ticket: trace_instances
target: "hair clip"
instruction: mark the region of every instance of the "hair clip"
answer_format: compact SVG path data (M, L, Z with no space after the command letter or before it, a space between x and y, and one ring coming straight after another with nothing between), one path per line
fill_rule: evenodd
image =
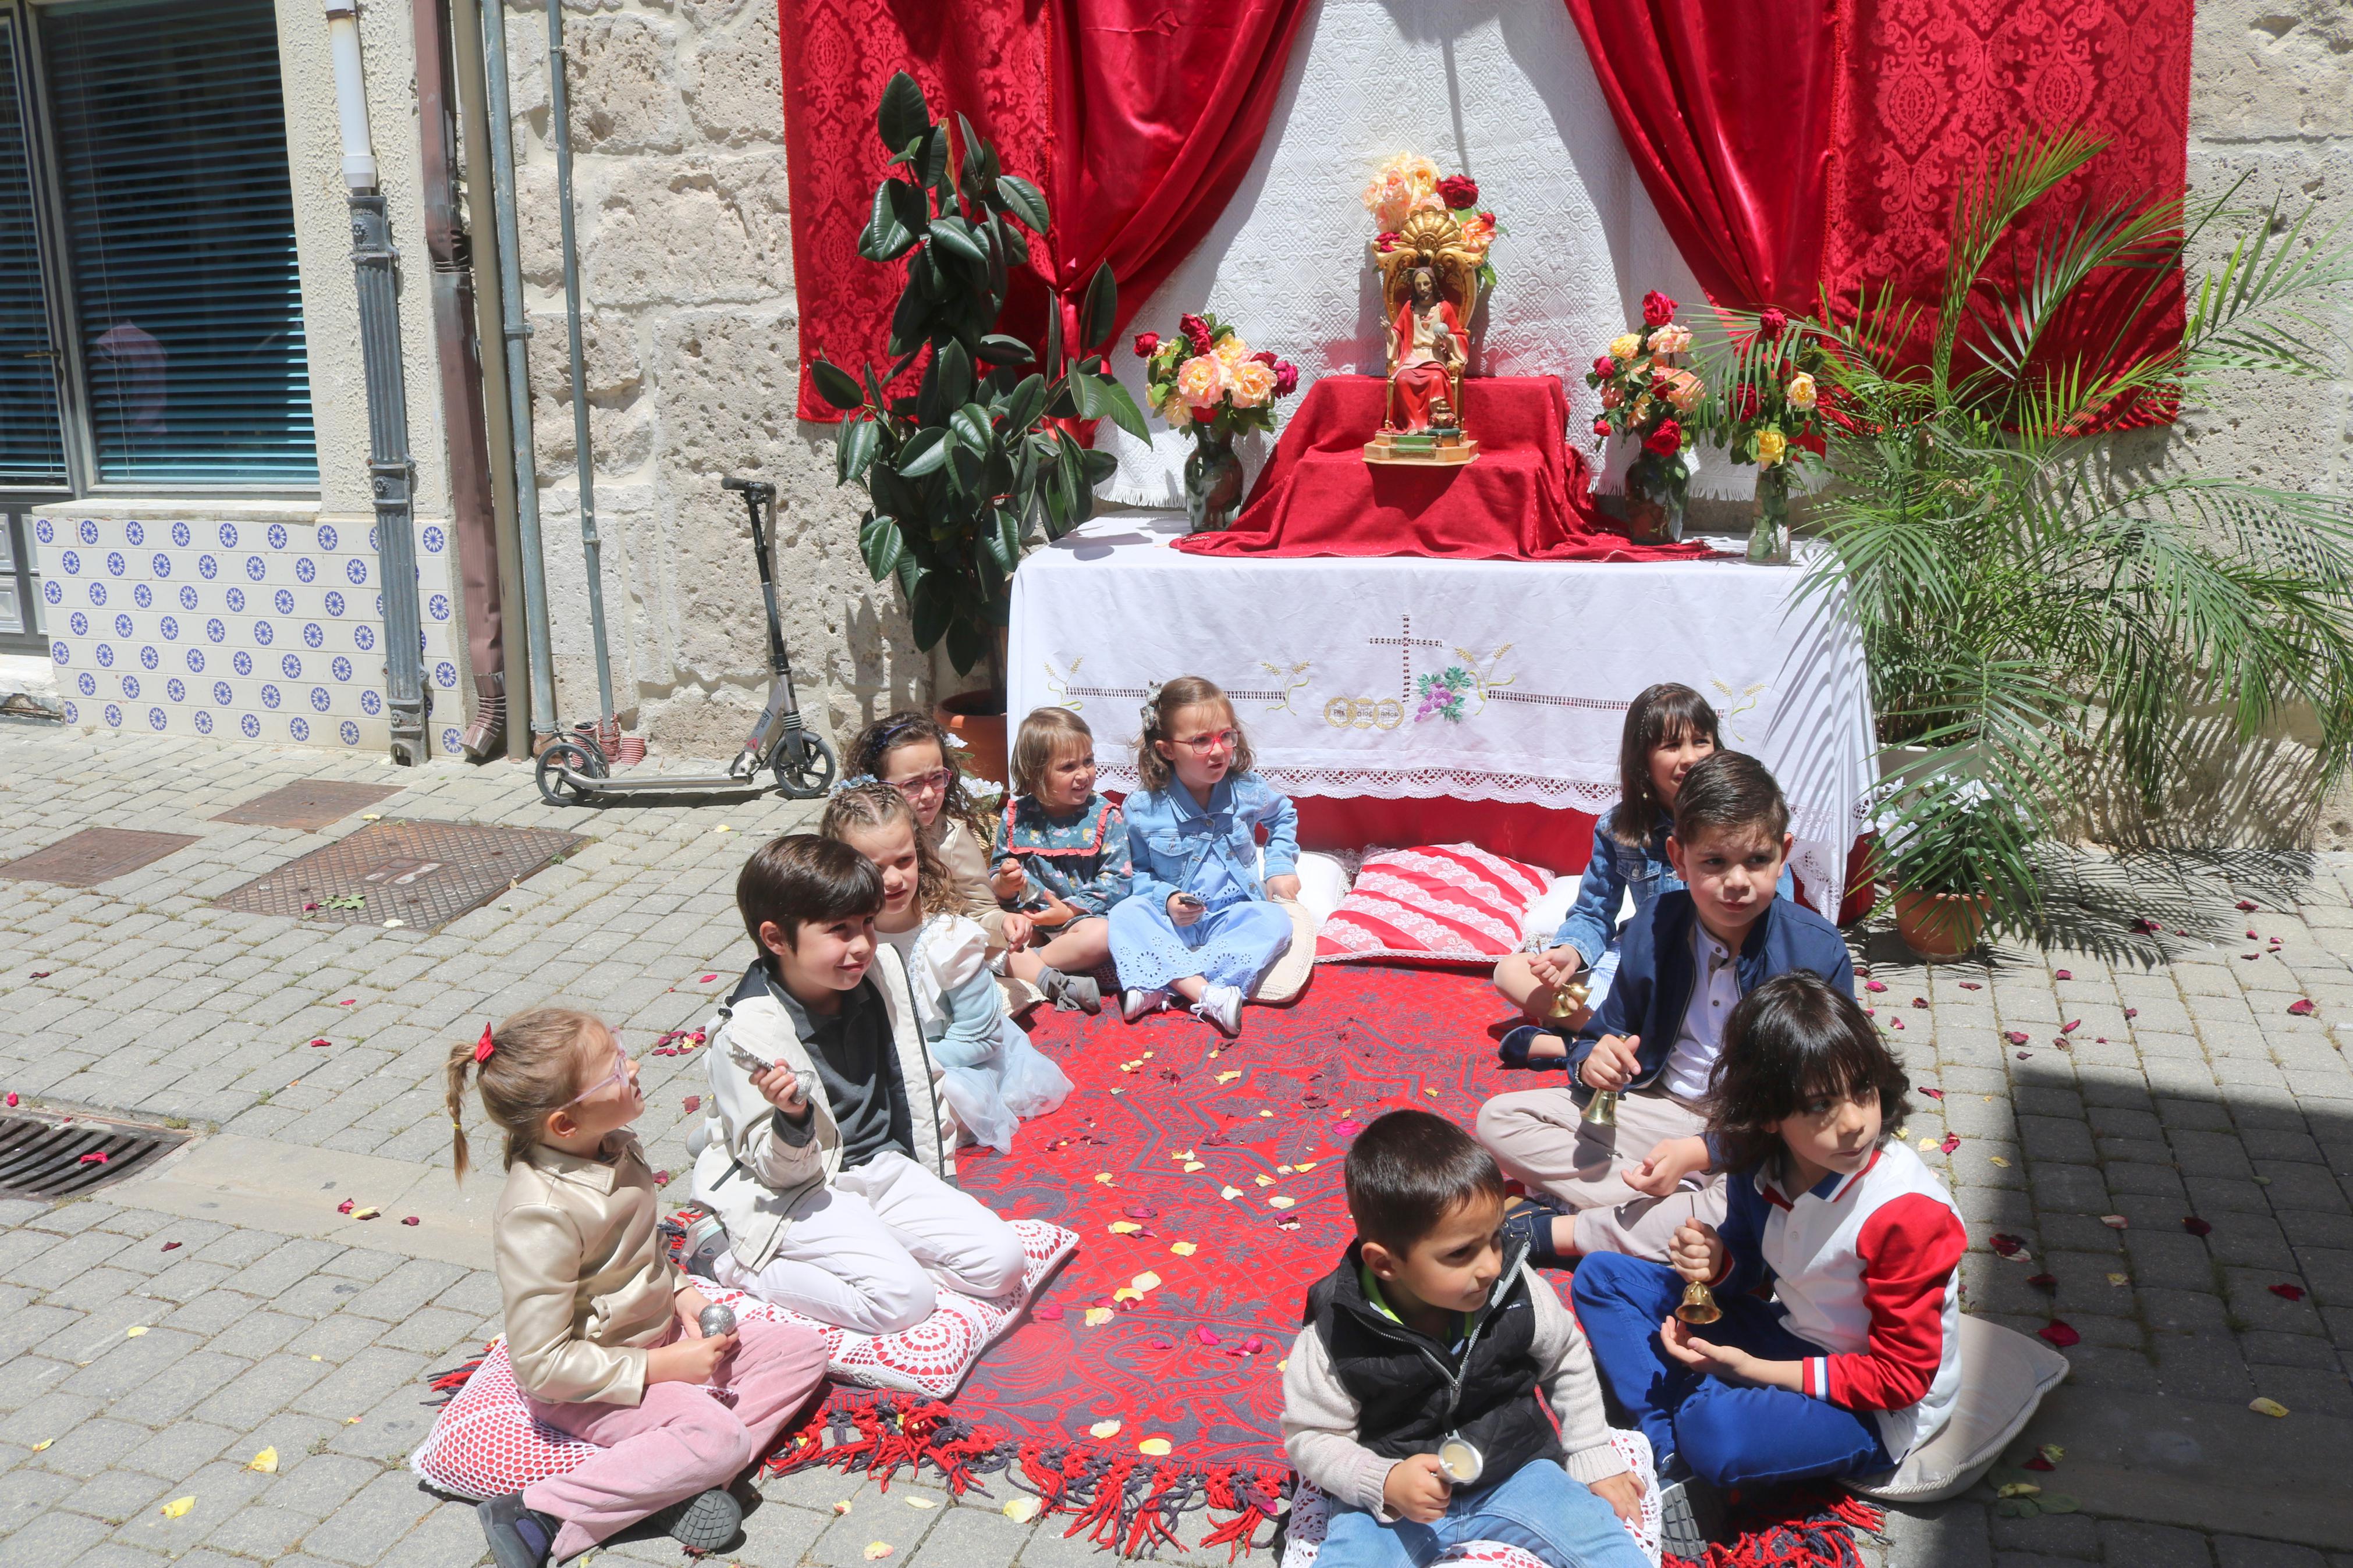
M857 773L839 779L828 790L828 797L837 796L852 790L880 782L872 775L868 773Z
M1153 733L1159 721L1158 703L1163 683L1153 682L1148 684L1145 695L1145 700L1140 709L1140 733L1145 737Z
M493 1026L486 1022L480 1037L474 1048L473 1058L477 1064L485 1063L492 1055L495 1047Z

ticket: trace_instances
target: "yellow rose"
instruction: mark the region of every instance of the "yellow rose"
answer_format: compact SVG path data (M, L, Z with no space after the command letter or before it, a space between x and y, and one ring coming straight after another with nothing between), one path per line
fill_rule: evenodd
M1251 408L1264 404L1274 393L1276 375L1273 368L1255 360L1245 360L1230 368L1229 379L1233 405L1240 408Z
M1188 406L1198 409L1212 405L1224 396L1227 389L1225 368L1214 355L1202 355L1187 359L1178 369L1176 384L1176 394Z
M1629 332L1613 339L1608 346L1608 351L1610 357L1623 363L1631 360L1641 352L1641 344L1640 334Z
M1769 468L1777 465L1782 461L1787 447L1786 437L1777 430L1766 429L1758 432L1755 437L1756 458L1760 468Z
M1245 341L1237 334L1229 334L1214 344L1213 353L1221 363L1229 368L1249 360L1251 353Z
M1817 405L1818 391L1814 379L1808 373L1799 372L1788 383L1785 391L1788 401L1791 406L1802 411L1810 411Z
M1651 335L1651 345L1653 352L1662 354L1682 353L1689 349L1692 342L1692 334L1689 328L1679 323L1671 323L1654 331Z
M1704 391L1704 382L1688 370L1677 370L1670 379L1666 393L1667 398L1679 412L1688 413L1698 404Z
M1639 425L1648 420L1654 406L1653 400L1647 392L1638 397L1633 406L1632 418Z

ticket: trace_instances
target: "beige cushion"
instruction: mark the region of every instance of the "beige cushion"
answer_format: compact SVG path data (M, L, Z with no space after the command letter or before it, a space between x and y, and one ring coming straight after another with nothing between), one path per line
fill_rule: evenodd
M1914 1451L1894 1472L1849 1483L1852 1490L1875 1500L1890 1502L1930 1502L1952 1497L1973 1485L2026 1426L2046 1394L2067 1376L2071 1364L2061 1353L2015 1331L1965 1313L1959 1321L1961 1387L1951 1420L1935 1437Z
M1281 899L1272 900L1285 910L1293 922L1293 937L1289 948L1261 980L1250 1000L1262 1005L1282 1005L1293 1002L1305 990L1314 965L1318 921L1315 914L1300 902Z

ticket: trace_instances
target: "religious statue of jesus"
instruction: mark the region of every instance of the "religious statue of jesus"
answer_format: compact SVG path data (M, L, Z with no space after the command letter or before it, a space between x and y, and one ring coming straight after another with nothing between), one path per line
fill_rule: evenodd
M1411 298L1401 305L1388 330L1388 351L1392 394L1388 426L1412 432L1427 431L1436 425L1452 426L1456 417L1453 379L1467 357L1462 326L1453 304L1440 296L1434 268L1418 266L1410 275Z

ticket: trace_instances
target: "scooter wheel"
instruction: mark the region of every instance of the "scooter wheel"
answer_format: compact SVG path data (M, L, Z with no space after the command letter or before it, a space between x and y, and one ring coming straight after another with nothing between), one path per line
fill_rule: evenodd
M559 741L549 745L540 755L535 769L535 782L544 802L553 806L574 806L586 805L592 792L572 780L579 777L602 778L607 771L603 756L594 747L574 741Z
M806 730L788 731L780 741L774 768L778 789L787 799L815 799L827 794L837 773L837 760L826 739Z

